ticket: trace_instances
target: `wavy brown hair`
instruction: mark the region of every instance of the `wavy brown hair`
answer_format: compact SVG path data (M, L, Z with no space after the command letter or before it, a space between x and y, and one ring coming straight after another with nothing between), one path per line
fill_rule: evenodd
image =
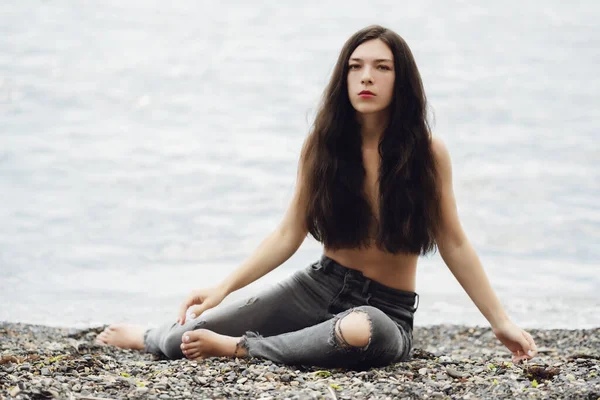
M367 247L374 241L379 248L391 253L411 253L426 254L436 249L434 236L440 215L436 168L431 145L431 133L427 118L427 102L420 74L408 45L397 33L380 26L374 25L360 30L349 38L342 49L302 152L301 161L306 203L305 223L309 233L326 247L333 249ZM378 149L381 160L379 175L379 218L375 216L364 189L366 172L363 164L360 128L348 95L347 79L349 57L360 44L373 39L381 39L393 53L395 76L393 100L390 106L390 122L380 141Z

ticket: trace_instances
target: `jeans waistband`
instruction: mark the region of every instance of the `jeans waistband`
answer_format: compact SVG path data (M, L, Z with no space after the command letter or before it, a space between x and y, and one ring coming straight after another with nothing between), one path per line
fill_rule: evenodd
M375 295L382 294L394 298L394 297L403 302L409 302L415 307L413 312L417 310L419 303L419 295L415 292L400 290L382 284L364 276L362 272L343 266L336 261L324 255L322 255L319 263L321 266L324 273L328 273L342 277L346 276L348 274L363 284L363 295L370 293Z

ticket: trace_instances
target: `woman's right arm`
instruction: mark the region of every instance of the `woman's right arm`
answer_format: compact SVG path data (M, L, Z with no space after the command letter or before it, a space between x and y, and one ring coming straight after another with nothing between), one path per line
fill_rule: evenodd
M307 230L305 222L305 212L306 196L303 189L302 168L299 168L295 192L284 217L278 227L266 237L256 250L234 271L215 288L193 291L180 307L178 323L184 324L186 317L186 312L190 306L198 305L189 311L196 317L208 309L215 307L229 294L244 287L270 272L288 260L298 249L303 242L307 234Z

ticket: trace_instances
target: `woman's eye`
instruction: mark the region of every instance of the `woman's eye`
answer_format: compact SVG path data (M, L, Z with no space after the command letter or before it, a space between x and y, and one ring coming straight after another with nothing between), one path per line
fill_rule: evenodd
M350 70L357 69L361 66L357 64L352 64L348 66L350 67L349 68Z
M388 66L384 65L380 65L378 68L382 70L386 70L388 71L392 69Z

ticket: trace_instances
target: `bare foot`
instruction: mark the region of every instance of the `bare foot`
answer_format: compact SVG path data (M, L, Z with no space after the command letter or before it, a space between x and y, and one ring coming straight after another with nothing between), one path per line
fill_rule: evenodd
M181 348L186 358L193 360L199 360L210 357L241 357L247 356L247 350L240 346L236 354L236 349L238 344L243 338L221 335L206 329L200 329L186 332L182 335L182 343Z
M103 345L112 345L126 349L144 350L144 336L146 328L137 325L123 324L115 324L110 326L97 336L95 343Z

